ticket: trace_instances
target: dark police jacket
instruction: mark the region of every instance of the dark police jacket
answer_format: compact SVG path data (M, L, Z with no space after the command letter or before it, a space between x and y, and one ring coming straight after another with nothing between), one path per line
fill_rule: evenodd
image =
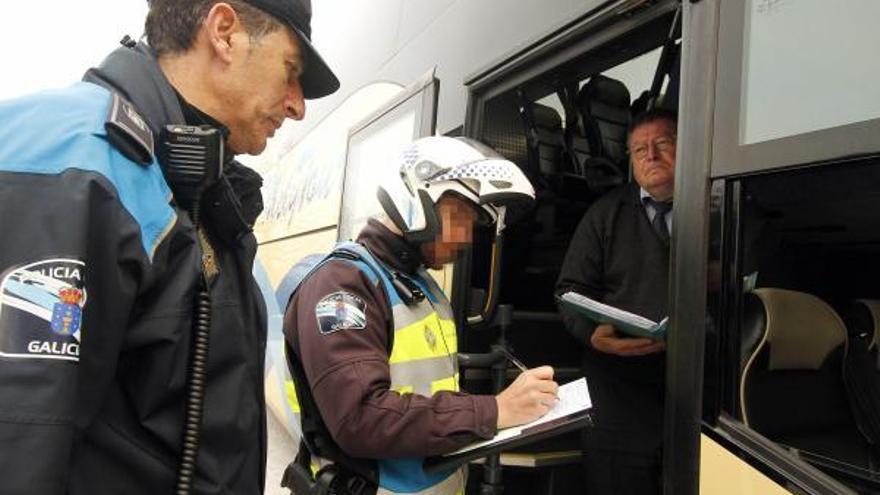
M186 122L179 99L160 71L148 47L120 48L80 84L0 104L0 359L0 493L71 494L88 493L171 494L181 448L186 380L193 324L194 297L201 271L201 249L188 214L175 206L158 163L149 156L147 126L157 138L164 124ZM245 223L259 213L259 178L231 163L231 178L212 189L204 221L219 273L210 289L212 320L202 432L194 494L261 494L265 461L265 415L263 381L266 321L264 304L251 272L257 242ZM237 215L245 227L228 229L229 219Z
M472 442L492 437L497 432L497 403L492 395L472 395L458 392L426 393L422 391L408 394L388 393L392 382L389 360L393 342L395 315L400 318L401 310L395 310L389 302L389 296L356 265L347 261L333 260L325 264L304 282L292 299L286 311L284 325L286 341L298 352L314 398L321 409L322 418L337 443L351 455L371 459L422 457L450 452ZM423 263L418 250L375 219L370 219L356 239L389 269L416 278ZM365 326L360 330L325 332L315 315L316 307L329 294L341 291L353 295L364 304ZM423 332L419 331L417 341L421 341ZM431 375L422 371L420 378Z

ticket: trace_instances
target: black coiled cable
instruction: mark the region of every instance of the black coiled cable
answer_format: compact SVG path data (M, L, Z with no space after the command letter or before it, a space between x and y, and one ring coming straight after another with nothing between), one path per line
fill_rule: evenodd
M191 493L195 478L196 460L198 452L205 395L208 355L211 321L211 301L206 273L202 266L202 275L198 292L195 299L192 345L190 364L187 380L185 415L181 456L174 494L179 495L187 495ZM196 236L198 236L200 195L198 195L193 203L191 215Z

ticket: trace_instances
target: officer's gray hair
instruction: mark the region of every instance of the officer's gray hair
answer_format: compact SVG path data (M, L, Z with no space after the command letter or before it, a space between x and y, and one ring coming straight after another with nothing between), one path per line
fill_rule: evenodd
M172 54L185 52L193 46L200 27L205 20L211 8L221 1L215 0L149 0L149 10L145 24L145 31L148 42L158 55ZM232 6L252 40L256 40L285 27L277 19L241 0L226 0L222 2Z

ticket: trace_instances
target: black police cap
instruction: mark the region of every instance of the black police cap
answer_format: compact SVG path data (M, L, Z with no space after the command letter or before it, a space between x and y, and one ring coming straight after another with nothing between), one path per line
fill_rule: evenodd
M310 23L311 17L311 0L243 0L253 6L271 15L294 31L298 37L305 66L304 72L300 78L304 99L314 99L329 95L337 90L340 86L338 79L310 42L311 33Z

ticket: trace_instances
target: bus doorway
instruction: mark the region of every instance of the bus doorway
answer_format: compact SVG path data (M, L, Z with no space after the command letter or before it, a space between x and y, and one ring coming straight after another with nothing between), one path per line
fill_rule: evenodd
M455 266L453 304L459 311L460 340L462 352L480 352L498 343L506 343L527 366L553 364L560 384L582 376L583 343L568 333L557 310L554 291L561 266L573 234L587 209L607 192L632 181L625 137L632 117L651 107L677 108L679 33L677 29L677 2L661 2L626 11L611 9L603 16L597 16L561 36L469 80L471 94L464 134L487 143L523 169L536 188L537 205L527 218L506 230L502 249L493 246L490 232L478 237L471 252ZM583 487L583 464L579 432L501 455L505 493L573 493L571 486ZM463 384L468 390L490 391L490 374L482 370L464 370ZM472 472L470 489L476 490L487 469L479 465ZM500 274L493 274L492 264L501 256ZM473 317L481 311L490 315L488 320ZM503 313L506 327L496 324Z

